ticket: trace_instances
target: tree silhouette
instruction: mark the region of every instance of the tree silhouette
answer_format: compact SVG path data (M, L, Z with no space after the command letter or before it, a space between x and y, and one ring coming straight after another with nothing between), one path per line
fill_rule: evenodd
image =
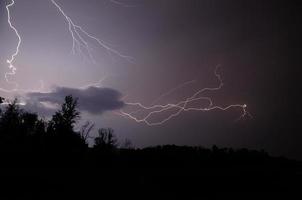
M85 134L86 137L82 137L80 132L74 131L74 127L77 121L80 117L80 113L77 109L77 99L75 99L71 96L66 96L63 104L60 110L55 113L50 121L47 122L40 118L37 114L24 111L25 110L20 109L17 99L7 105L3 112L0 113L0 150L3 151L19 151L18 152L31 150L61 151L84 151L88 146L85 141L87 136L93 127L87 127Z
M77 99L75 99L71 96L66 96L65 98L65 102L62 104L61 109L54 114L51 121L49 123L49 131L51 131L59 133L69 133L73 132L74 125L78 119L79 119L80 115L79 111L76 109L77 105Z
M0 124L0 138L1 150L16 151L23 150L23 151L27 150L33 146L29 145L34 134L36 134L38 122L38 118L37 114L26 112L19 108L16 98L12 103L8 104L8 105L3 113L1 113Z
M90 137L90 133L93 129L95 125L96 124L89 122L91 121L86 121L86 123L81 127L80 134L83 140L84 139L86 142L88 138L92 138Z
M80 117L80 113L77 109L77 99L75 99L70 95L65 97L65 101L62 105L60 110L55 113L52 118L48 124L47 130L47 134L51 139L47 142L51 143L47 145L53 150L58 151L80 151L87 148L87 144L80 134L74 131L74 126L77 121Z
M134 149L134 147L130 139L126 138L121 146L122 149Z
M95 143L94 147L96 150L109 151L113 150L113 149L117 148L118 145L116 136L112 133L114 132L113 129L109 128L102 128L98 130L98 137L95 138Z
M5 111L2 113L0 121L0 126L1 140L0 138L1 144L1 148L6 150L10 149L14 149L17 148L20 143L24 138L21 134L21 111L18 105L17 104L17 100L15 99L12 103L8 104Z

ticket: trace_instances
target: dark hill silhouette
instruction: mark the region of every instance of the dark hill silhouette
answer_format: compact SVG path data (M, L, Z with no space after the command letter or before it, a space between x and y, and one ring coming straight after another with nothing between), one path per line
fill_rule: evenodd
M294 195L299 194L301 184L302 168L301 162L279 157L272 157L264 151L260 151L244 149L220 148L216 146L210 148L169 145L149 147L141 149L133 148L127 140L124 145L119 145L117 138L114 134L113 129L102 128L98 130L98 136L94 138L95 144L89 148L86 139L91 138L90 133L94 125L87 122L79 131L75 131L74 127L80 117L77 107L77 100L71 96L67 96L60 110L48 121L39 118L37 114L27 112L19 108L16 100L7 106L5 110L1 111L0 122L0 178L2 186L0 190L0 198L45 199L82 197L82 199L102 199L108 194L110 198L153 199L165 198L170 199L178 198L185 199L212 199L229 197L241 199L282 198L289 199Z

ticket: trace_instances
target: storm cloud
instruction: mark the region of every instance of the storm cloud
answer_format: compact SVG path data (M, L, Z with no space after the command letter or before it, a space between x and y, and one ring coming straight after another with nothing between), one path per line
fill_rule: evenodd
M80 111L88 112L88 113L96 115L97 114L101 114L106 111L110 111L119 109L123 107L124 103L121 99L121 93L118 91L111 88L92 87L82 88L57 87L53 90L45 93L39 92L28 93L26 96L26 104L25 109L37 112L46 115L52 111L57 109L58 105L62 104L66 96L71 95L76 98L78 98L78 102Z

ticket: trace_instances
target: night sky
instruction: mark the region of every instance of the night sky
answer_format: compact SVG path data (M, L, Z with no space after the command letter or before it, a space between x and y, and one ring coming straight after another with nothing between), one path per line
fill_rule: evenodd
M301 34L301 2L290 1L198 0L122 0L118 2L107 0L60 0L56 1L73 21L91 34L110 44L112 48L124 55L133 57L130 61L116 54L108 52L93 41L88 39L96 63L93 63L80 55L71 55L72 41L67 22L50 0L15 0L15 5L10 9L13 23L22 37L20 52L14 64L18 68L17 74L9 79L18 82L22 90L42 90L38 92L24 92L18 91L11 93L0 91L0 96L11 98L15 96L27 100L27 108L46 116L49 110L33 103L37 98L60 104L61 97L70 93L78 97L83 120L90 120L96 123L96 127L112 127L120 139L129 138L136 147L162 144L199 145L209 147L213 145L232 147L236 148L243 147L255 149L264 149L273 155L280 155L302 159L302 138L301 123L302 117L300 73ZM216 87L219 83L214 73L216 66L220 66L219 71L224 84L221 90L207 93L217 105L226 106L232 104L247 104L247 109L253 117L235 121L242 114L240 109L230 109L226 111L215 110L207 112L185 112L161 125L152 127L118 115L119 109L129 109L126 102L140 102L145 105L149 105L161 95L185 82L192 81L158 100L160 104L175 103L192 95L196 90L206 87ZM9 90L13 89L13 85L7 83L3 75L9 70L6 61L15 50L17 43L17 37L7 23L6 6L11 0L0 0L0 75L0 87ZM82 88L103 79L99 87Z

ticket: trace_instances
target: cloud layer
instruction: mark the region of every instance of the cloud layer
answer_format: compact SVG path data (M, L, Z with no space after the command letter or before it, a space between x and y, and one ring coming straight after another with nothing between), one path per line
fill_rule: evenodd
M37 92L31 93L27 93L26 98L26 105L24 109L36 112L45 115L47 115L57 109L59 105L63 103L65 96L70 95L78 99L79 107L80 111L87 112L91 114L101 114L106 111L110 111L122 108L124 106L124 102L121 99L121 94L119 91L109 88L92 87L88 87L83 89L63 87L56 87L53 91L45 93Z

